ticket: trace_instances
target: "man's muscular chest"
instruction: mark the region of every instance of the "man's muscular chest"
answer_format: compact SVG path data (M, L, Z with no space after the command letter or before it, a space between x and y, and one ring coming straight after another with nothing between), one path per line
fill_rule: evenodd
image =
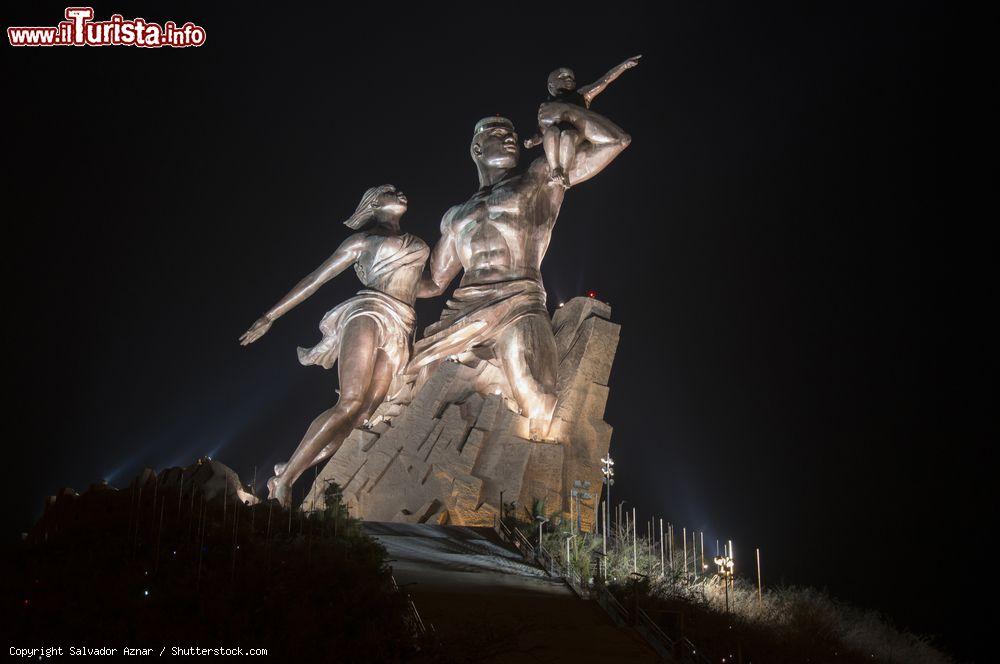
M526 193L518 190L516 183L509 183L494 188L490 191L480 191L455 211L452 223L452 231L460 244L481 236L499 234L505 236L516 235L528 231L532 222L531 215L526 214L528 206Z

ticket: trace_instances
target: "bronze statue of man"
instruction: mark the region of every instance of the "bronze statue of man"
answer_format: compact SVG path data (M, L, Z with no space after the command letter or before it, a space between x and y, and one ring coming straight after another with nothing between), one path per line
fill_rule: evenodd
M441 238L431 253L430 272L421 280L418 297L441 295L459 272L464 271L459 287L447 303L440 320L426 329L424 338L417 342L407 373L426 375L441 361L472 350L478 357L493 359L503 371L522 414L529 418L532 438L546 438L556 404L557 354L540 269L568 183L570 187L589 179L606 167L630 142L630 136L610 120L577 105L555 101L542 104L539 110L539 126L570 123L582 137L566 181L552 177L550 160L540 156L522 173L517 173L520 145L511 120L501 117L486 117L476 124L470 150L479 174L480 188L468 201L448 209L441 222Z

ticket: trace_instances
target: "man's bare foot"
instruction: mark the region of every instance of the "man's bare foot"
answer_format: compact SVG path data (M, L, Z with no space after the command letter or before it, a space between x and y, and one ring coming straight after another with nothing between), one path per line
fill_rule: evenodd
M289 487L277 476L271 478L267 481L268 493L268 499L275 499L282 507L291 508L291 492Z
M552 421L548 419L533 419L529 419L529 439L536 442L547 440L547 435Z

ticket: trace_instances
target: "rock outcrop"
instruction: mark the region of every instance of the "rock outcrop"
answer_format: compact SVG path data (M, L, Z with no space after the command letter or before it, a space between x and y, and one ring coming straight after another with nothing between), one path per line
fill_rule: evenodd
M571 300L555 312L553 326L559 357L558 390L559 398L549 440L530 440L528 420L520 415L499 367L470 355L441 364L407 403L387 402L378 409L369 428L355 430L321 470L303 503L304 510L323 508L323 490L331 480L342 486L345 502L353 515L367 520L468 525L491 525L503 502L514 507L520 517L529 519L534 512L581 519L584 530L592 530L601 487L601 457L607 454L613 429L603 420L608 393L608 381L621 327L610 321L610 306L595 299L582 297ZM589 498L579 497L570 507L573 483L589 484Z

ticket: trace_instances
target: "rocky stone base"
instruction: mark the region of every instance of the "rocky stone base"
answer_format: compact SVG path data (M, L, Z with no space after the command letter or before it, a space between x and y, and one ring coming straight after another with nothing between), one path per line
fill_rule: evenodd
M490 526L502 502L513 507L522 519L537 513L568 518L571 511L571 489L577 481L591 497L573 501L572 512L586 531L592 529L601 488L601 457L608 453L612 429L603 419L608 392L608 380L621 328L610 321L610 306L595 299L580 297L559 308L552 320L560 360L558 385L559 399L549 441L529 440L529 421L521 415L498 366L469 354L441 364L414 395L381 405L368 428L355 430L321 470L303 503L304 510L323 508L323 490L331 480L342 486L345 502L353 515L365 520Z

